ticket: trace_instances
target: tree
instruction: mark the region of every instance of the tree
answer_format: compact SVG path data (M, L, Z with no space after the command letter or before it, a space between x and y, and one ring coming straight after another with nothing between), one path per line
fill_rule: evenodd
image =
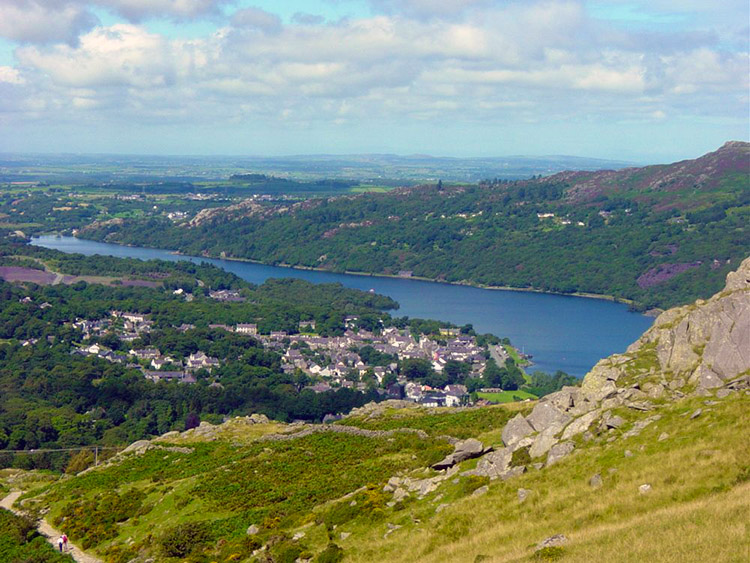
M187 416L185 422L185 429L186 431L199 426L200 424L200 416L194 412L190 412Z

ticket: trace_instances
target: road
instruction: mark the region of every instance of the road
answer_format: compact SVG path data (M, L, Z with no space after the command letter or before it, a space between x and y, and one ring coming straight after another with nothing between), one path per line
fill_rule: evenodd
M56 549L58 549L57 540L60 536L61 532L50 525L45 518L39 521L37 529L40 534L45 537L50 544ZM103 563L101 560L85 552L69 541L67 551L66 551L77 563ZM13 503L24 493L21 491L15 491L0 500L0 507L11 511L17 514L22 514L19 510L13 508Z

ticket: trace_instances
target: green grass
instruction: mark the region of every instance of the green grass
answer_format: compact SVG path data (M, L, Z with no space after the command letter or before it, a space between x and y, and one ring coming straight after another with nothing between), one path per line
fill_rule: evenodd
M516 390L514 391L504 391L495 393L485 392L477 392L477 396L480 398L485 399L494 403L507 403L521 401L528 399L535 400L539 397L524 390Z
M382 413L345 419L343 423L373 430L420 429L432 436L426 440L413 433L397 433L376 438L327 432L279 441L264 441L265 430L241 439L241 426L231 423L216 441L180 443L194 448L193 454L154 449L115 465L49 484L26 495L51 510L50 521L66 513L68 529L77 533L83 524L101 528L105 540L94 543L96 551L111 561L130 560L140 553L164 562L184 560L165 556L164 545L173 547L198 530L200 543L188 561L252 561L252 552L265 543L276 560L320 555L333 541L343 549L345 561L478 561L526 561L532 557L536 543L559 532L570 538L562 552L563 561L734 561L733 556L750 548L745 522L750 505L750 447L747 443L749 396L736 394L708 406L705 398L691 398L660 408L661 419L645 428L638 437L620 438L633 422L650 414L618 409L627 421L622 429L596 435L591 442L576 438L576 451L551 468L530 471L514 480L489 482L489 490L479 497L473 494L488 481L460 475L477 465L477 459L464 462L456 473L422 495L414 491L396 504L382 486L390 477L431 478L440 474L426 467L452 450L450 445L436 436L477 437L485 444L499 446L502 425L517 412L526 410L520 405L459 409L385 409ZM603 487L594 489L587 482L594 473L602 474ZM532 491L524 503L518 502L518 487ZM649 495L638 494L638 487L647 482L653 487ZM256 537L244 533L251 523L260 527ZM702 407L702 415L692 420L689 414ZM663 441L656 439L665 431L669 437ZM106 528L108 520L122 521Z
M0 508L0 561L16 563L28 562L33 563L68 563L74 560L68 555L59 553L41 536L35 531L33 522L25 518L21 518L6 510Z
M473 562L482 554L486 561L522 561L531 559L537 543L549 536L562 533L570 539L564 550L564 561L741 561L750 549L750 537L747 533L747 515L750 510L750 447L747 442L749 397L737 394L712 406L706 406L702 398L693 398L662 409L662 419L646 428L638 437L607 443L608 434L589 444L578 443L578 451L549 469L533 470L514 480L492 483L487 494L479 498L468 497L454 501L437 515L436 505L451 498L446 494L439 502L432 498L410 505L401 516L390 515L385 520L404 527L383 538L385 527L372 528L355 522L344 529L353 535L341 543L350 561L387 561ZM591 488L587 482L594 473L602 474L603 487ZM520 504L516 493L520 487L531 491L526 501ZM653 490L647 495L638 494L639 485L649 483ZM692 421L688 415L700 406L704 413ZM661 443L656 439L664 431L670 437ZM635 454L625 458L626 448Z
M514 411L501 407L491 407L487 408L469 408L461 410L437 409L419 409L415 408L392 410L377 418L348 417L339 423L343 425L354 426L371 430L392 430L400 428L409 428L423 431L432 436L446 435L464 439L500 428L514 415Z

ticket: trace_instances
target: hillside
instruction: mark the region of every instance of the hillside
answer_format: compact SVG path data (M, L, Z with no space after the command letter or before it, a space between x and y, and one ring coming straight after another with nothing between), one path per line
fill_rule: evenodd
M743 561L750 549L745 520L750 506L750 449L747 442L750 399L750 257L728 276L723 290L709 299L665 312L626 353L601 360L579 387L566 387L538 402L486 408L426 409L398 402L364 406L335 425L279 424L259 416L241 417L135 443L101 466L58 481L30 488L17 505L42 514L86 548L113 562L178 561L500 561L541 560L586 561ZM5 472L2 477L19 483L17 475Z
M635 301L640 308L668 307L707 297L720 289L724 277L750 252L747 224L750 219L750 144L731 141L716 151L697 159L666 165L593 172L562 172L548 177L516 181L490 180L474 185L433 184L381 193L272 204L250 200L200 211L176 223L163 217L129 218L95 222L78 231L78 236L112 242L176 249L188 254L250 259L266 263L388 275L408 275L455 283L524 288L565 293L592 293Z

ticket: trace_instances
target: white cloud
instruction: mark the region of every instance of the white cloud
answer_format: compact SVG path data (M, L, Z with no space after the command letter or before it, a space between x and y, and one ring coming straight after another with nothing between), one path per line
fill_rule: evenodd
M141 123L211 123L233 127L247 122L273 124L281 118L288 127L309 128L322 123L449 121L453 123L536 122L621 119L666 122L697 114L738 115L747 108L747 54L719 50L723 31L707 29L628 31L590 17L581 1L561 0L498 3L469 1L439 2L379 2L379 15L324 24L318 19L299 16L286 25L275 14L256 8L237 9L216 33L190 41L149 31L146 25L127 23L92 28L81 34L78 43L23 45L16 50L17 67L0 67L0 83L25 92L26 102L16 101L12 111L25 111L28 119L84 118ZM177 19L209 14L222 2L203 0L168 1L98 0L96 4L123 11L133 20L160 14ZM52 12L86 4L54 0L45 4ZM427 17L453 12L456 18ZM12 0L13 7L27 0Z
M21 85L25 83L25 79L21 75L20 71L11 67L7 66L0 66L0 82L3 82L9 84Z
M248 8L236 11L230 20L233 27L241 29L255 29L267 32L277 32L281 30L281 20L279 16L258 8Z
M219 9L223 4L228 4L231 0L92 0L90 3L109 8L123 16L133 23L149 18L160 17L167 17L178 20L187 20L220 13Z
M85 8L82 3L57 0L0 0L0 36L19 42L48 43L59 42L74 43L80 33L90 29L98 23L98 19Z

